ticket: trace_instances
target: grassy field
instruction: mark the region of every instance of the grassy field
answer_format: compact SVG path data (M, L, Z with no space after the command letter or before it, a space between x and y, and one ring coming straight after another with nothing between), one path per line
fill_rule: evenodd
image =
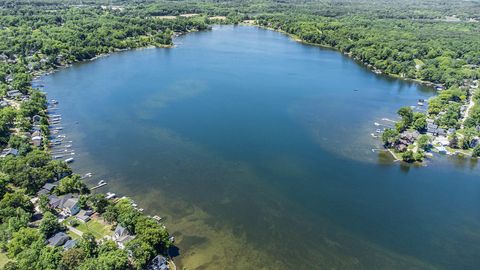
M110 225L106 225L102 223L103 222L95 218L92 218L91 220L86 223L81 223L75 228L85 233L89 232L91 233L98 239L100 239L108 235L112 235L111 227Z
M0 253L0 269L3 268L3 267L9 260L6 255L5 253L1 252Z

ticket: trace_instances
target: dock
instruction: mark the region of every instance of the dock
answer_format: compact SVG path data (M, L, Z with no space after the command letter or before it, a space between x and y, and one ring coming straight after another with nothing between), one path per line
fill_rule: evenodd
M105 182L101 183L99 183L99 184L91 188L90 189L90 190L94 190L102 187L108 184Z

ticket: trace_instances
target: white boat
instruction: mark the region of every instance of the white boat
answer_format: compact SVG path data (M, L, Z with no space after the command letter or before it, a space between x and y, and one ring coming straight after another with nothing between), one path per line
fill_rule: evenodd
M67 163L70 163L74 161L74 158L69 158L65 159L66 164Z
M58 101L54 99L52 99L51 102L53 104L58 104Z
M377 134L378 133L381 133L382 132L381 129L376 129Z
M107 192L105 198L107 199L111 199L115 197L117 195L115 193Z
M100 180L98 183L98 185L103 185L107 183L103 180Z
M417 102L418 106L423 106L425 104L422 102L418 102L418 104Z

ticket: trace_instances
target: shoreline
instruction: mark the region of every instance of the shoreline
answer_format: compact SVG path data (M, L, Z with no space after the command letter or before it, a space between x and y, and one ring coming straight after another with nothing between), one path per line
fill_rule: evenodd
M332 50L342 54L350 58L361 65L377 75L382 75L396 79L399 79L404 81L418 83L423 85L427 87L431 87L437 84L433 82L413 78L405 77L399 76L401 75L383 73L383 71L379 70L381 73L377 73L375 68L369 67L370 64L364 62L360 60L355 58L351 53L346 53L341 51L335 47L328 45L321 44L308 42L293 34L291 34L281 29L277 29L270 27L260 25L253 23L241 23L241 25L258 27L264 29L277 32L285 35L297 42L308 45ZM432 89L437 95L439 91Z

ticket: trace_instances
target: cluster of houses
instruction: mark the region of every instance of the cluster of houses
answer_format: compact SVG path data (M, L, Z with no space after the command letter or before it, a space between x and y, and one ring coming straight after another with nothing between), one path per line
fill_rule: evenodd
M51 183L46 183L37 193L37 198L31 199L35 203L39 201L38 197L43 195L48 196L48 205L51 209L55 209L59 214L59 221L72 216L81 222L85 223L89 221L94 213L92 210L81 209L78 196L75 194L70 193L59 196L52 193L58 185L58 181ZM47 239L47 244L53 247L62 247L65 251L76 246L77 242L64 232L57 232L54 235ZM129 232L128 229L119 224L115 228L111 237L107 236L106 238L114 240L120 249L125 249L127 243L135 238L135 235ZM168 263L166 258L158 254L154 259L151 260L145 269L152 270L168 270L169 268ZM114 196L108 196L109 199L113 199Z
M434 136L444 136L444 137L455 133L457 129L453 128L445 129L440 127L436 124L434 123L434 119L429 118L425 121L427 121L427 134Z

